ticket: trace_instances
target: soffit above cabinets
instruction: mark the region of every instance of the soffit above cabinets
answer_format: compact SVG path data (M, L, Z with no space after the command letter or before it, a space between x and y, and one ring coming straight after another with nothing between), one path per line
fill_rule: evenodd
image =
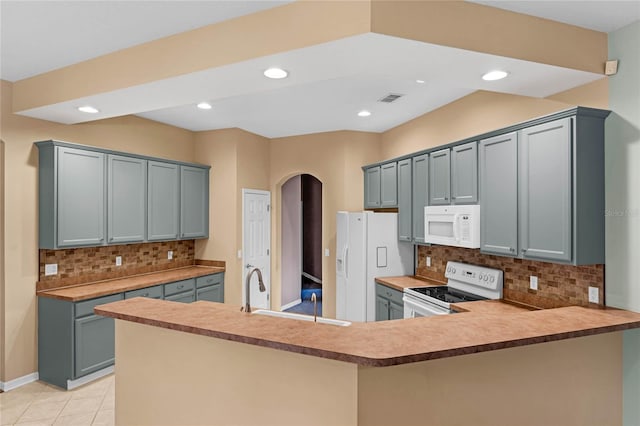
M526 96L543 97L599 79L603 76L598 74L372 33L368 33L300 49L263 57L114 91L23 111L22 115L69 124L131 114L195 131L237 127L267 137L278 137L341 130L382 132L478 90L487 90ZM281 80L269 80L261 72L274 64L290 71L289 77ZM480 78L488 69L507 69L511 75L502 81L486 82ZM77 111L76 107L85 104L96 106L101 112L92 116ZM389 93L398 93L405 96L390 104L377 101ZM210 102L212 109L199 111L195 105L202 101ZM362 108L371 111L372 117L363 118L356 115Z
M470 3L426 2L267 2L269 7L289 3L266 11L265 2L219 2L244 4L247 8L240 10L221 6L220 14L203 9L202 14L211 13L219 20L259 11L233 20L137 46L44 74L16 82L13 91L14 112L21 115L67 124L73 124L132 114L194 131L237 127L269 138L341 130L383 132L478 90L542 98L601 78L600 59L606 55L606 38L603 34L558 24L539 24L540 20ZM517 30L492 25L492 38L511 34L517 47L537 41L537 49L505 49L502 42L477 43L488 30L483 20L518 21ZM439 39L443 31L435 31L441 14L436 12L448 12L455 37L463 27L469 36L445 41ZM520 28L552 34L559 26L561 33L573 36L558 39L554 46L525 34ZM275 80L265 78L262 71L274 65L289 71L289 78ZM485 72L497 69L509 71L508 79L486 82L480 78ZM108 29L116 40L129 31L106 18ZM92 27L101 28L90 13L92 25L69 27L86 31L86 40L92 40ZM377 102L390 93L403 95L393 103ZM160 4L172 2L132 2L140 7L136 13L141 17L146 3ZM77 109L86 105L97 108L99 112L91 115ZM29 43L44 42L42 33L36 32ZM84 48L69 44L70 55L83 52ZM199 102L208 102L213 108L204 111L196 108ZM429 31L423 32L424 22L415 16L430 18ZM3 24L11 10L2 2ZM176 22L195 23L176 12ZM158 20L168 19L170 8L159 14ZM458 11L463 8L467 21L461 22ZM70 13L78 12L79 7L72 2ZM366 118L356 114L363 110L371 112ZM545 52L559 46L552 56ZM575 49L576 39L585 46ZM122 2L95 2L101 4Z

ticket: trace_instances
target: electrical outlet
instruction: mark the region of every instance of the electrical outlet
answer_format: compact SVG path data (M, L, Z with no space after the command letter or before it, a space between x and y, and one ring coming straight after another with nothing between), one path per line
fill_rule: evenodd
M590 303L599 303L599 288L590 286L588 289L588 299Z
M243 251L239 250L237 252L237 257L238 259L242 259L242 252Z
M173 251L169 250L167 255L167 259L170 260L174 259L173 258Z
M538 290L538 277L536 276L530 276L530 289L533 290Z
M427 256L426 259L426 265L427 267L431 267L431 257Z
M57 275L58 271L58 265L56 264L45 264L45 276Z
M122 264L122 256L116 256L115 261L115 265L117 266L121 266Z

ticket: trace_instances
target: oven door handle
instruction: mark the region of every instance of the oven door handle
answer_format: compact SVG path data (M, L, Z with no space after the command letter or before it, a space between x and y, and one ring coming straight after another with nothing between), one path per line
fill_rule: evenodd
M418 302L415 298L405 295L404 294L403 299L404 304L408 306L412 310L416 311L420 313L426 311L434 315L446 315L450 312L444 308L433 305L428 302L422 301Z

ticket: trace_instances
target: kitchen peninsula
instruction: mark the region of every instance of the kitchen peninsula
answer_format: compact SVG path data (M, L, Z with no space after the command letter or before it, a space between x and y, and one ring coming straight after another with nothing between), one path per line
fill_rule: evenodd
M623 410L620 405L622 330L640 327L640 314L619 310L575 307L505 313L469 312L447 316L358 324L342 327L241 313L239 307L199 301L189 305L150 299L137 298L95 307L95 313L116 319L116 424L303 424L314 425L463 424L620 424Z

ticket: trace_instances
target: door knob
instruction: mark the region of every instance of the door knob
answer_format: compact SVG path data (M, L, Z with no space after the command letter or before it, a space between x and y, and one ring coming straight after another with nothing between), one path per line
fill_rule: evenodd
M255 266L250 264L246 264L246 268L254 268Z

